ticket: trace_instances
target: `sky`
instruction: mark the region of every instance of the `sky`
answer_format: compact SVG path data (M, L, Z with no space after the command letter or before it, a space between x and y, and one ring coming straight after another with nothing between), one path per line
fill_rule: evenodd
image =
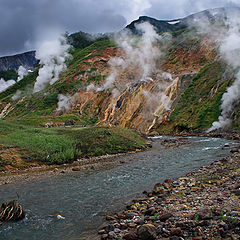
M122 29L128 24L139 17L144 15L160 19L174 19L184 17L190 14L211 8L231 6L240 6L240 0L149 0L0 0L0 14L1 18L0 25L0 56L11 55L31 50L35 50L42 41L50 40L57 37L60 32L67 32L71 33L81 31L92 33L100 33L117 31Z

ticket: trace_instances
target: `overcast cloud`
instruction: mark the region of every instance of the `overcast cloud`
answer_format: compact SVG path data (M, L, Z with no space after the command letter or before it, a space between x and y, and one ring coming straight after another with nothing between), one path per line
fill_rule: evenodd
M61 32L69 31L70 33L78 31L82 31L91 33L108 32L117 31L125 27L128 23L142 15L146 15L160 19L171 19L180 18L205 9L226 6L240 6L240 0L157 0L66 0L0 0L0 14L1 18L0 27L0 56L9 55L25 51L34 50L41 41L51 39L55 37Z

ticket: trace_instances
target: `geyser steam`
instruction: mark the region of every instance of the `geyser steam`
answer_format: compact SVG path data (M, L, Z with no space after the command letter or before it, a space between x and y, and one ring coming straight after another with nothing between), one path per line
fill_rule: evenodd
M59 76L62 72L66 70L66 66L65 62L71 55L69 54L70 46L67 42L67 41L66 37L62 35L57 39L53 40L45 41L40 45L36 52L36 58L40 60L40 63L42 66L39 71L39 75L36 80L36 82L34 88L34 92L38 92L53 84L58 80Z
M14 80L10 80L6 81L2 78L0 80L0 93L7 89L9 87L15 84L16 82Z
M235 78L236 78L232 86L228 88L226 93L223 94L222 98L221 111L221 115L217 121L213 123L211 128L208 130L209 132L220 128L224 129L231 125L231 114L233 113L236 102L240 99L240 69L239 71L240 64L240 28L239 21L240 23L240 18L235 16L234 18L228 18L228 24L229 30L225 33L225 37L222 42L220 48L220 52L222 56L223 56L227 63L231 65L236 73Z

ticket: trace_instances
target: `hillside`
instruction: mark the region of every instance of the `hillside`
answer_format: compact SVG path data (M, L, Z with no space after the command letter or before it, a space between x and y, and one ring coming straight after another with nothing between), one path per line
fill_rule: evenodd
M112 59L123 59L126 63L132 56L125 52L124 46L107 38L98 39L91 43L82 43L90 46L83 49L81 43L75 43L75 48L71 51L73 58L67 62L67 71L62 74L57 82L42 91L29 95L39 70L37 70L26 77L21 81L0 94L1 105L0 110L2 119L16 123L27 124L34 126L43 126L47 124L53 126L63 125L68 118L83 126L90 125L104 125L117 126L135 129L144 134L157 133L173 133L185 131L202 131L207 129L217 120L221 113L220 108L222 95L235 79L234 71L231 67L219 53L219 42L209 32L199 31L198 22L202 23L203 19L211 26L215 34L219 34L225 27L222 23L226 12L231 10L218 9L205 11L179 20L161 21L147 17L143 17L127 26L134 32L135 27L134 23L145 22L151 22L157 29L161 40L152 44L152 48L161 53L157 56L144 59L151 65L146 79L142 79L143 71L139 61L132 61L127 67L123 68L113 66ZM59 94L63 95L70 99L70 108L58 108ZM113 73L114 67L117 71L113 85L106 88L102 87ZM231 114L234 121L233 128L239 128L238 110ZM21 93L16 100L11 99L20 89ZM140 42L140 36L137 36L135 42Z

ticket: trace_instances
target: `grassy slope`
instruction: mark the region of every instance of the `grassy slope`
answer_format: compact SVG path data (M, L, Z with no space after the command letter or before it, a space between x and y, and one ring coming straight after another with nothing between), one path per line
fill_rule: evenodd
M95 121L85 115L80 118L78 113L67 114L60 116L55 116L51 115L51 112L56 109L58 101L58 94L73 94L90 83L91 82L82 83L81 80L77 81L72 79L79 74L84 74L81 69L81 65L86 63L87 60L101 55L105 48L115 46L109 39L96 42L84 49L73 49L72 54L73 58L67 63L68 67L67 71L61 75L59 81L54 84L43 91L34 94L28 95L26 97L22 102L18 103L13 111L9 113L6 119L17 123L38 126L50 121L63 122L67 119L73 119L79 124L88 125ZM37 76L37 71L30 74L21 81L0 94L0 101L6 100L7 101L15 94L17 90L22 90L24 95L29 91L24 91L24 87L32 88ZM90 69L89 73L89 81L97 81L101 77L93 74L94 69Z
M125 152L130 150L134 150L138 148L142 148L145 144L145 140L131 130L125 129L101 127L79 128L53 128L49 129L43 128L35 128L24 125L14 124L0 119L0 145L6 147L14 147L19 148L28 152L28 156L23 156L31 161L37 161L49 164L55 163L60 164L70 162L75 159L81 157L99 156L100 155Z
M189 86L185 91L179 100L173 112L170 117L170 121L166 123L159 125L157 129L161 133L165 133L187 131L195 131L209 128L211 126L212 122L217 120L220 114L220 108L222 95L231 84L233 80L233 74L230 78L224 79L224 75L226 70L226 65L220 62L214 62L207 65L201 69L201 70L195 77Z

